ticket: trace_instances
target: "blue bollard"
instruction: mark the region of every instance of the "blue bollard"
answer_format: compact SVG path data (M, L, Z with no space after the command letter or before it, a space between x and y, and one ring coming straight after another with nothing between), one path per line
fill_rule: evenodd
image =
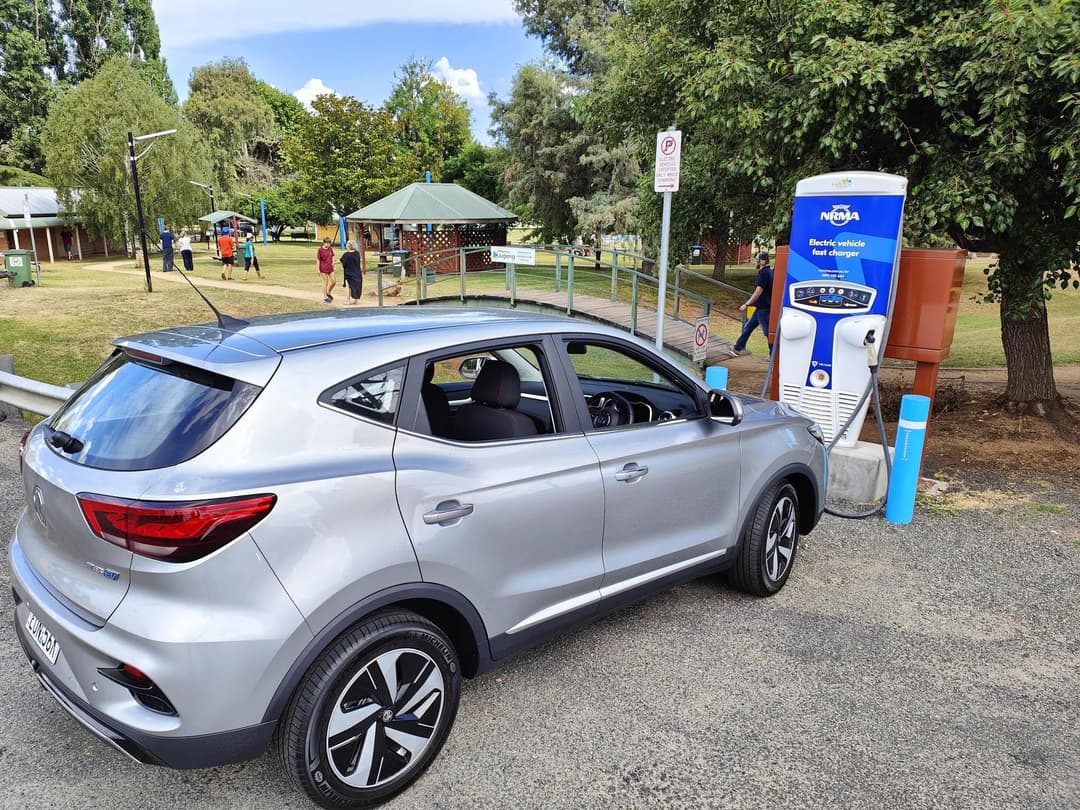
M725 366L708 366L705 372L705 380L706 384L709 389L726 389L728 384L728 368Z
M901 524L911 523L912 519L931 401L928 396L909 394L902 397L891 478L888 490L885 518L890 522Z

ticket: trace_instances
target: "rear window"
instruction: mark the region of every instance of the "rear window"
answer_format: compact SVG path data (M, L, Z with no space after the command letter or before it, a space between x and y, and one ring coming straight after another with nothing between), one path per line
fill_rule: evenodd
M46 423L47 442L60 454L77 463L93 468L123 471L159 469L188 460L212 445L235 423L262 389L258 387L186 365L171 363L152 365L120 353L109 359Z

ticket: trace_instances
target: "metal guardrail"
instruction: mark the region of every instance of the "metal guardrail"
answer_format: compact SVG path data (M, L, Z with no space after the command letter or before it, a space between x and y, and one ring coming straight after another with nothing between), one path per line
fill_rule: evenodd
M74 393L72 389L49 384L0 371L0 402L7 403L17 408L45 416L52 414Z

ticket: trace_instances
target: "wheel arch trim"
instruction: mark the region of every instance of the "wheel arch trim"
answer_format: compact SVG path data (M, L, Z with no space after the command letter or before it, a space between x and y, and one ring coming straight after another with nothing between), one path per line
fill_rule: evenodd
M447 634L458 653L463 675L469 678L491 666L491 661L488 637L481 617L469 600L458 592L448 587L429 583L409 583L390 587L369 596L344 610L314 636L291 666L277 688L263 716L263 722L278 722L295 690L320 654L353 625L375 612L390 607L398 607L412 610L439 626Z
M759 487L747 501L750 505L738 528L737 543L741 543L748 526L752 522L755 509L763 495L785 479L797 479L791 481L799 501L800 523L800 533L805 534L812 530L817 523L820 516L818 505L820 501L820 495L816 477L810 467L801 463L791 463L777 470L764 484ZM803 509L808 504L811 508Z

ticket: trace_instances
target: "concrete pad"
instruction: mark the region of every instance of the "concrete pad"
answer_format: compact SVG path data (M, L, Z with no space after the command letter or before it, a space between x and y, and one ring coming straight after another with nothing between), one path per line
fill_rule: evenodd
M887 488L886 467L882 447L878 444L859 441L850 447L835 447L829 456L827 496L830 501L842 500L857 503L875 503L885 496ZM889 448L890 458L893 450Z

